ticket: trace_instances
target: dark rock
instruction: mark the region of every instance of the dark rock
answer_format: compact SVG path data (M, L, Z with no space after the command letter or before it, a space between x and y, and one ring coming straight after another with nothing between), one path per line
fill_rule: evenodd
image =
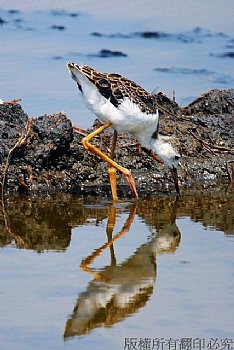
M50 11L51 15L56 16L62 16L66 15L66 11L61 9L55 9Z
M234 114L234 89L222 90L216 89L202 95L197 99L188 105L187 107L183 108L183 112L189 115L194 114L207 114L211 115L219 113L220 114Z
M70 13L65 10L59 9L57 10L51 10L50 13L51 15L56 16L69 16L74 18L79 16L80 14L77 12L72 12Z
M0 19L0 26L1 26L7 23L1 16Z
M73 12L69 14L71 18L72 17L75 18L79 16L80 14L76 12Z
M56 167L60 170L63 155L70 151L70 144L73 138L72 125L69 119L62 114L56 114L49 116L42 116L32 121L29 134L25 144L15 150L11 158L11 165L8 174L8 184L11 190L20 190L22 186L19 179L32 188L38 190L42 183L45 183L45 172ZM21 136L25 135L28 118L19 105L0 105L0 131L2 134L2 141L0 147L2 164L3 164L10 150ZM0 171L3 171L2 166Z
M63 113L50 115L45 115L32 120L30 124L25 142L14 150L11 156L7 176L6 190L12 192L52 192L57 191L74 192L80 194L96 194L110 197L110 188L106 164L85 150L82 145L83 134L73 130L70 120ZM218 179L227 178L229 173L227 164L231 165L234 159L233 153L234 125L234 90L213 90L203 95L185 108L181 108L172 100L162 93L153 96L161 112L159 132L165 135L172 135L182 156L181 165L178 170L180 182L187 186L198 181L205 183L212 184ZM149 153L145 153L135 139L127 135L120 134L118 138L118 145L115 156L116 161L133 172L140 195L141 194L175 191L168 168L163 164L159 164L151 157ZM25 133L30 121L19 104L0 104L0 132L1 136L0 151L1 163L0 167L1 181L2 182L6 161L9 151ZM107 131L91 142L105 152L111 147L112 134ZM120 195L131 196L130 190L123 176L118 173L118 190Z
M210 81L212 81L216 83L220 83L225 84L232 83L233 79L231 75L226 74L208 70L206 69L194 69L179 67L169 67L171 68L165 67L160 67L158 68L154 68L155 71L163 73L175 74L179 74L199 76Z
M223 53L220 57L230 58L234 58L234 52L232 51L227 52Z
M52 58L55 60L60 60L64 58L61 56L53 56Z
M234 56L234 52L233 51L230 51L226 52L218 54L211 54L211 56L214 56L220 58L232 58L233 60ZM232 46L229 47L232 48Z
M20 10L16 9L11 9L7 11L9 12L7 13L12 14L20 14Z
M23 19L19 18L18 18L13 21L16 23L20 23L24 22Z
M194 37L193 33L170 33L155 31L146 31L142 32L137 32L133 33L133 36L142 37L140 38L149 39L155 39L160 40L158 39L177 41L185 43L189 43L198 40L197 36L198 32ZM198 36L200 40L200 32Z
M94 32L90 34L93 36L100 37L104 36L103 35L103 34L99 32Z
M61 31L65 30L66 27L63 25L53 25L49 28Z
M132 37L130 34L114 33L109 34L105 34L98 32L92 32L91 35L97 37L113 38L122 39L128 39Z
M100 50L98 54L92 54L88 56L97 57L105 58L112 57L127 57L127 54L124 53L120 51L115 51L107 49L104 49Z
M14 145L16 141L24 131L28 120L28 116L23 112L20 105L16 104L2 104L0 107L0 137L1 141L0 146L0 158L2 164L3 158Z
M143 32L138 32L134 33L134 35L144 38L150 39L154 38L153 39L165 38L169 37L169 34L167 33L155 31L145 31Z

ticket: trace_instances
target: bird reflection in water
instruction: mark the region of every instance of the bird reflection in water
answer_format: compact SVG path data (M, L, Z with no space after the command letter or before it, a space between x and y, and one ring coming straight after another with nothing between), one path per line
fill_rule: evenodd
M113 236L113 234L116 218L116 206L111 206L106 230L108 240L105 244L96 250L89 256L82 261L81 268L92 275L93 279L88 285L86 291L80 294L72 314L67 320L64 333L64 338L83 335L98 327L111 327L116 323L132 315L140 309L145 306L153 291L157 274L156 256L165 253L174 253L179 245L180 239L180 233L175 223L178 198L174 204L168 221L148 242L143 244L135 250L134 254L122 263L118 265L114 250L114 242L127 233L130 229L137 211L137 204L132 207L129 215L121 231ZM106 248L110 248L111 264L105 267L98 272L89 266Z

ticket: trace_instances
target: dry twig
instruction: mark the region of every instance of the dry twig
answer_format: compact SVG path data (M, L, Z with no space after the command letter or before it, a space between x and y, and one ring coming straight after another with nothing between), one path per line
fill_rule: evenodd
M214 154L214 152L222 151L223 152L234 153L234 149L220 146L214 144L210 144L202 139L202 138L195 135L192 131L188 129L188 132L196 139L203 144L204 148L208 150L212 153ZM213 147L213 151L212 149Z
M4 104L2 105L9 104L13 104L11 105L19 103L21 100L22 99L13 99L15 100L6 101L2 101L2 99L0 104Z
M77 126L73 124L72 127L74 131L84 136L87 136L88 134L87 130L84 129Z

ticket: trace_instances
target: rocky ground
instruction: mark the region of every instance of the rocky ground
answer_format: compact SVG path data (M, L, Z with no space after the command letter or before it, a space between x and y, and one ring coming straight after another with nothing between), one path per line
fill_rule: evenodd
M0 156L1 160L0 171L0 177L1 185L6 192L25 192L29 193L66 191L81 194L91 194L110 195L110 189L107 169L107 165L85 150L80 142L86 133L73 127L71 122L65 114L44 115L34 119L29 118L18 103L2 103L0 107ZM174 136L182 158L178 171L180 184L183 192L183 186L188 186L196 182L201 182L208 185L213 184L218 180L234 178L234 89L227 90L213 90L205 94L186 107L180 108L176 103L160 93L155 96L155 100L162 109L160 119L160 133ZM127 135L119 135L115 160L132 171L140 194L175 191L168 168L151 157L134 139ZM107 132L93 140L94 144L98 145L102 151L107 151L111 144L111 132ZM120 195L129 195L130 191L123 176L118 174L119 182L118 190Z

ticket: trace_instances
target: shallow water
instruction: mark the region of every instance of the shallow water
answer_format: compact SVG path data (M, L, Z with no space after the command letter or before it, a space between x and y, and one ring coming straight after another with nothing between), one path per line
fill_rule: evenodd
M35 116L52 113L64 110L77 125L86 128L92 124L94 117L84 106L75 84L70 78L65 65L68 60L90 65L101 71L108 72L118 72L142 85L147 91L162 91L171 97L175 89L177 103L185 105L201 94L212 88L233 88L234 78L233 50L234 46L232 6L232 0L195 2L173 1L122 1L97 1L66 1L66 8L63 1L45 1L36 4L29 1L16 1L2 0L0 4L0 32L1 50L0 55L1 63L0 98L7 100L15 98L22 98L22 104L28 114ZM103 57L100 53L102 49L122 52L125 56ZM15 7L18 11L12 11Z
M202 339L206 342L205 349L213 337L221 345L221 339L233 339L233 290L234 286L233 269L234 220L233 193L226 189L207 190L204 188L185 191L179 200L172 197L153 197L141 198L138 203L122 200L114 206L108 200L93 198L83 198L62 194L57 196L37 197L33 198L21 197L8 198L0 223L1 231L0 297L1 301L0 324L1 349L78 349L119 349L130 348L130 342L137 341L136 349L140 349L140 339L149 338L156 348L156 338L164 339L166 349L166 339L177 340L178 346L182 338Z

